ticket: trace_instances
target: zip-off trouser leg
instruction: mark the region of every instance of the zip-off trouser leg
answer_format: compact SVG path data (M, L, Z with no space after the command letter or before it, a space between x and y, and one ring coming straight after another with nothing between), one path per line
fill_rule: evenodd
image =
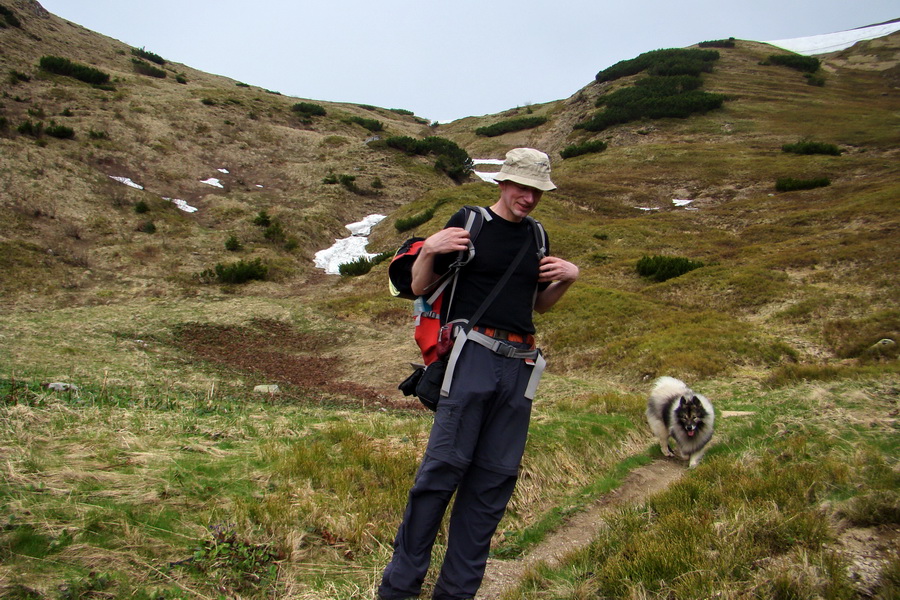
M441 399L430 435L428 448L410 495L403 522L395 540L394 556L384 573L379 593L384 599L393 600L417 596L429 566L431 549L449 500L455 490L459 487L451 516L447 551L434 599L453 600L474 597L482 579L492 537L512 494L526 441L532 403L524 396L532 371L525 361L499 355L474 342L462 350L450 395Z

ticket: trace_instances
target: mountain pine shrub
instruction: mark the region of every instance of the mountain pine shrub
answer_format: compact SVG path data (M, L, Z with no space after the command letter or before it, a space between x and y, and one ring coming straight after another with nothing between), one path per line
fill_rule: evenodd
M38 65L44 70L53 73L74 78L89 84L98 85L108 84L110 79L108 74L92 67L73 62L65 58L56 56L48 55L41 58Z
M815 73L820 68L820 59L813 57L794 54L775 54L769 56L766 61L767 64L773 64L788 67L806 73Z
M135 71L140 74L161 79L167 77L167 74L165 70L158 68L138 58L132 58L132 64Z
M561 151L561 155L563 159L568 159L590 153L597 153L605 151L608 145L604 142L599 140L590 141L580 144L572 145L568 146Z
M216 265L212 271L208 270L204 271L200 275L201 280L209 280L214 278L221 283L230 284L241 284L253 280L265 280L268 274L268 266L263 263L261 258L257 258L249 261L240 260L234 263L226 264L220 263Z
M682 49L659 49L642 54L635 58L621 61L596 74L596 81L600 83L611 81L646 71L650 75L668 76L675 75L698 75L712 70L712 63L720 57L719 53L714 50Z
M291 110L303 116L326 116L326 109L320 105L306 102L301 102L293 105Z
M705 266L701 261L696 261L682 257L675 257L654 255L656 256L643 256L636 264L636 270L639 275L650 279L657 282L662 282L677 277L693 270Z
M232 235L228 238L227 238L224 245L226 250L233 252L237 252L242 249L242 245L239 241L236 236Z
M148 51L143 48L132 48L131 51L132 55L149 61L162 66L166 64L166 62L162 57L157 54Z
M488 137L495 137L506 133L519 131L534 128L544 124L548 121L547 117L540 116L538 117L524 117L502 121L491 125L475 129L476 135Z
M388 147L400 150L411 155L436 155L435 169L443 172L456 182L464 180L473 170L474 164L468 153L452 141L436 136L430 136L420 140L407 136L394 136L386 139L385 143Z
M785 144L781 147L783 152L805 155L813 155L817 154L839 156L842 152L838 146L833 144L808 140L803 140L792 144Z
M349 122L357 124L374 133L381 132L384 128L383 123L376 119L372 119L355 116L348 119Z
M51 124L44 129L44 132L48 135L60 139L74 139L75 136L75 132L73 128L66 126L57 124L51 121Z
M821 187L825 187L830 185L830 179L824 177L808 179L799 179L787 177L777 179L775 187L777 191L783 192L803 190L813 189Z
M30 119L20 124L17 129L19 134L37 138L42 136L44 127L43 122L37 121L39 122L33 123Z
M715 40L701 42L698 44L700 48L735 48L735 40L734 36L727 39Z

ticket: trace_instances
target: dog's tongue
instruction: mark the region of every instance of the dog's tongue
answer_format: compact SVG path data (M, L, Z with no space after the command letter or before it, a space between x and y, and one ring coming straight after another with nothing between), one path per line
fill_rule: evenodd
M694 430L691 430L687 432L687 433L689 437L693 437L693 436L695 432Z

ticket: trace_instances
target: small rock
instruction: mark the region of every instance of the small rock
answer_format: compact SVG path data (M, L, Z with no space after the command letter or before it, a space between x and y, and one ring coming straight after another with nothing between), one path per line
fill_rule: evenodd
M66 383L60 382L54 382L46 384L47 389L54 391L63 392L70 391L77 392L79 388L73 384Z
M273 395L279 393L281 388L276 384L269 385L259 385L255 386L253 391L256 393L265 393Z

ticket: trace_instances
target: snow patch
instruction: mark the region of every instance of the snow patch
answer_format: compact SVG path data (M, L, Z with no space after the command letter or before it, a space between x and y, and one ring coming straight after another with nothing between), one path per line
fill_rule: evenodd
M317 252L314 257L315 267L324 269L327 274L340 274L339 265L350 263L362 258L371 259L378 255L366 252L368 236L374 226L387 217L377 214L368 216L360 222L352 223L345 226L351 233L350 237L335 240L335 244L329 248Z
M114 180L133 188L138 189L143 191L144 187L136 183L129 178L125 177L113 176L110 175L109 177Z
M210 178L209 179L203 180L200 182L214 187L223 188L225 188L224 187L218 178Z
M485 171L473 170L473 174L480 178L483 181L496 184L496 182L493 178L497 171ZM504 161L499 159L473 159L473 165L502 165Z
M198 209L190 205L186 201L179 199L174 199L166 197L163 197L163 200L169 201L176 205L176 207L185 212L192 213L197 211Z
M860 41L872 39L888 35L900 29L900 21L859 28L851 30L812 36L762 42L803 55L822 54L839 51L850 47Z

